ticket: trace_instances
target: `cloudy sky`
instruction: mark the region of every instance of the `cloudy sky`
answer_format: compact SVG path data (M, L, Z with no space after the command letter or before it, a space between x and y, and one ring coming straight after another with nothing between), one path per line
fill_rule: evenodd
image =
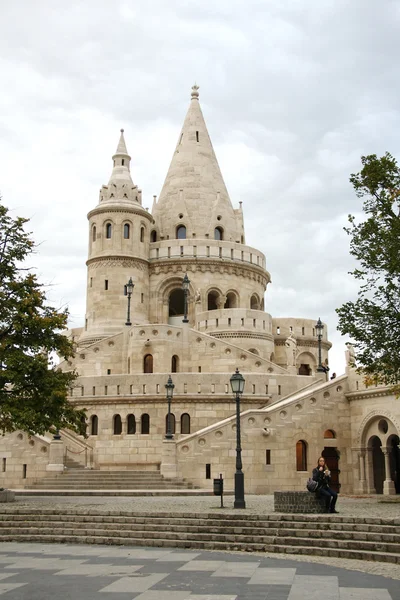
M0 189L4 203L20 216L30 217L35 239L40 243L34 262L41 280L50 286L49 293L55 304L69 306L72 326L81 326L84 320L87 240L87 212L97 204L100 185L108 182L120 127L124 127L128 149L132 156L132 179L143 189L144 205L151 207L153 194L159 194L190 99L190 89L195 81L200 85L200 102L234 207L243 200L247 243L264 251L272 278L266 297L266 310L274 316L320 317L328 324L329 336L334 345L330 358L332 371L344 371L344 340L336 330L335 308L356 295L357 287L350 276L349 240L343 230L348 213L360 214L361 205L348 182L350 173L360 170L360 155L389 151L400 157L400 84L398 60L400 53L400 3L396 0L326 0L317 3L304 0L68 0L3 0L0 4Z

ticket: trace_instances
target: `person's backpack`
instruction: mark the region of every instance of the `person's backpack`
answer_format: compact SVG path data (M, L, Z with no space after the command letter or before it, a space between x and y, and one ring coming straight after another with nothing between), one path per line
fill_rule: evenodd
M312 493L317 491L318 486L318 482L311 478L309 478L306 485L307 490Z

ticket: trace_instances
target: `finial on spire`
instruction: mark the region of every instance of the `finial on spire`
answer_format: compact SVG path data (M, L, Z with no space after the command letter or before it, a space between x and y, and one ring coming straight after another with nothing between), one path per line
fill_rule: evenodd
M198 89L199 91L199 87L196 83L192 86L192 90L191 95L192 99L197 99L199 98L199 94Z
M124 129L122 127L120 130L121 133L124 133Z

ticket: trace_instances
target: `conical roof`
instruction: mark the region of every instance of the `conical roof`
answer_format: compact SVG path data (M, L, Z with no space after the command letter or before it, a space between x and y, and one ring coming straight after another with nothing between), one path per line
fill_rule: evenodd
M190 104L166 178L158 201L154 208L153 216L161 237L176 238L176 230L179 225L186 225L186 237L214 238L214 231L218 226L222 231L224 240L240 241L241 231L224 182L199 103L198 85L194 85L192 89Z

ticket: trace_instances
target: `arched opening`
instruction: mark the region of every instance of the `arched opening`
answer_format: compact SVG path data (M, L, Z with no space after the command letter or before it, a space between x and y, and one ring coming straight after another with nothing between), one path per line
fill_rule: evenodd
M141 416L141 434L145 434L146 435L150 433L150 416L146 413Z
M168 417L170 418L170 431L169 431L171 434L175 434L176 426L176 422L175 415L172 413L166 415L165 428L165 433L168 433Z
M140 232L140 242L144 242L145 228L143 227L141 227Z
M107 223L106 226L106 237L107 239L111 239L112 235L112 225L111 223Z
M185 413L181 415L181 424L180 428L181 434L190 434L190 415L186 413Z
M251 297L250 304L250 308L255 310L259 310L260 306L260 304L258 296L255 294L254 293Z
M181 225L177 227L176 232L176 238L179 239L186 239L186 227L183 225Z
M124 239L129 239L130 237L130 225L127 223L125 223L124 226Z
M310 376L312 373L311 368L309 364L301 363L298 372L299 376L300 375Z
M339 462L340 454L336 447L324 447L322 454L322 456L325 460L327 466L331 473L331 477L330 486L335 492L340 492L340 488L339 475L340 475ZM328 430L333 432L333 430Z
M136 422L135 417L133 414L129 414L127 417L127 434L131 435L136 433Z
M96 240L96 225L93 225L92 230L92 241L95 242Z
M146 373L153 373L153 356L150 354L148 354L144 356L143 363L143 372Z
M156 230L152 230L150 236L150 241L152 242L156 242L157 240L157 232Z
M91 415L90 426L91 435L98 435L98 419L97 415Z
M390 461L390 472L392 481L394 482L396 494L400 494L400 453L399 442L400 444L399 436L395 435L391 435L388 439L387 446L388 446Z
M250 348L248 351L258 356L259 356L259 352L258 350L254 348Z
M121 416L118 414L113 417L113 433L114 435L118 435L122 434L122 423Z
M218 308L218 304L219 296L218 292L214 291L212 291L208 293L207 300L207 309L210 310L217 310Z
M87 431L87 424L85 416L82 416L80 420L81 421L82 429L82 435L86 435Z
M324 439L334 439L336 438L336 434L334 430L330 429L327 429L324 433Z
M179 358L177 355L173 355L171 361L171 372L173 373L177 373L179 369Z
M228 309L237 308L238 306L238 300L237 295L233 292L228 292L225 303L224 308Z
M382 442L378 436L372 436L368 444L371 449L372 457L373 481L374 487L377 494L383 494L383 488L385 477L385 461L381 446L382 446Z
M214 230L214 239L217 240L223 240L223 229L220 227L216 227Z
M307 471L307 443L303 440L299 440L296 444L296 470L299 471Z
M177 288L172 291L169 296L169 317L178 316L183 316L184 312L184 292L182 288Z
M296 358L296 366L298 370L298 374L301 375L311 376L316 370L316 359L314 355L307 351L299 354Z

